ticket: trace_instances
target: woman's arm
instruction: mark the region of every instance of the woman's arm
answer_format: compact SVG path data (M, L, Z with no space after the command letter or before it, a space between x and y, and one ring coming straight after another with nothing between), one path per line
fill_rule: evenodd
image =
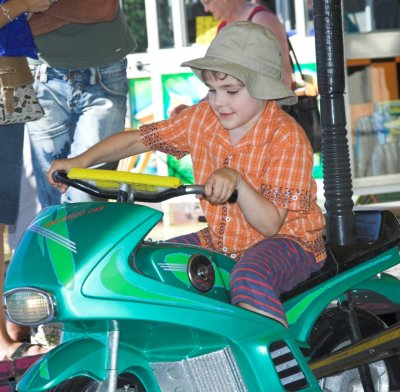
M24 13L33 13L46 11L52 4L52 0L10 0L0 5L0 29L15 19L19 16Z
M119 7L119 0L60 0L44 13L44 14L60 19L65 20L71 23L93 23L111 21L115 18Z
M32 32L33 36L37 36L45 34L58 29L71 23L66 20L61 19L51 16L50 16L45 13L39 13L31 16L29 20L30 27Z
M87 24L110 21L114 19L117 13L119 5L118 0L60 0L44 13L33 15L30 19L30 25L34 36L42 35L51 32L71 23L78 23Z

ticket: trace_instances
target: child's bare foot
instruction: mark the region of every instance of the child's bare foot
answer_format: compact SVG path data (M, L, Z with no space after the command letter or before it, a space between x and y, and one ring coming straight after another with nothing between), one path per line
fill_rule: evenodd
M17 359L23 357L30 356L47 353L51 349L37 344L33 344L26 342L22 343L16 342L9 345L4 351L0 351L0 360L8 360Z

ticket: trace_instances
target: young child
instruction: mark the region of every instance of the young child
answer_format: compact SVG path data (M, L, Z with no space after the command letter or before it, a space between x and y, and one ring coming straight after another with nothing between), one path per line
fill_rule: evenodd
M157 150L180 158L187 154L192 156L195 183L204 184L206 196L200 201L209 227L198 232L174 239L174 241L204 246L227 255L237 261L231 276L232 303L275 319L287 326L286 317L278 294L292 288L322 266L326 256L322 234L324 223L322 212L316 203L316 184L312 177L313 153L309 142L302 128L279 105L296 104L297 98L283 80L281 49L275 36L263 26L249 22L236 22L223 29L211 43L205 57L182 63L191 68L209 88L208 101L203 101L166 120L143 126L137 131L122 132L103 140L82 154L71 159L54 161L48 173L48 181L64 192L68 187L53 182L51 175L56 170L68 170L73 167L86 167L119 159L152 150ZM226 203L235 189L238 193L237 203Z

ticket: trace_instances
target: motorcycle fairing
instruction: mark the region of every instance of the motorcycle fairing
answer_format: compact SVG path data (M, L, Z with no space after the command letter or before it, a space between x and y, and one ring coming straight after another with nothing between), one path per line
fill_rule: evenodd
M73 290L82 286L82 280L95 265L113 248L134 229L138 237L132 240L131 249L134 249L137 244L162 217L162 213L144 206L127 204L99 202L100 203L72 203L49 207L40 212L29 226L16 250L14 257L27 261L23 263L11 263L9 270L14 279L5 282L5 290L23 286L40 287L51 291L54 286L62 287L68 290Z

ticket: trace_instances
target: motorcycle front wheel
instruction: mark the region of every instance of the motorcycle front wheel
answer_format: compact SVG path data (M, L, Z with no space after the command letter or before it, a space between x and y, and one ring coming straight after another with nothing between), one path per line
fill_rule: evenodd
M311 359L314 360L323 356L350 345L351 343L350 335L346 313L338 309L330 309L323 314L318 320L310 337ZM369 364L373 382L376 392L386 392L398 390L400 383L399 377L396 373L400 367L400 359L397 355L386 359L377 361ZM318 380L323 392L362 392L364 391L358 369L354 368L335 375ZM383 321L371 313L361 310L356 310L358 320L362 337L364 338L379 332L387 327Z
M96 392L99 384L98 382L88 377L80 376L65 381L53 388L47 391L50 392ZM146 392L146 389L138 378L132 374L128 373L122 373L118 378L117 387L116 392Z

